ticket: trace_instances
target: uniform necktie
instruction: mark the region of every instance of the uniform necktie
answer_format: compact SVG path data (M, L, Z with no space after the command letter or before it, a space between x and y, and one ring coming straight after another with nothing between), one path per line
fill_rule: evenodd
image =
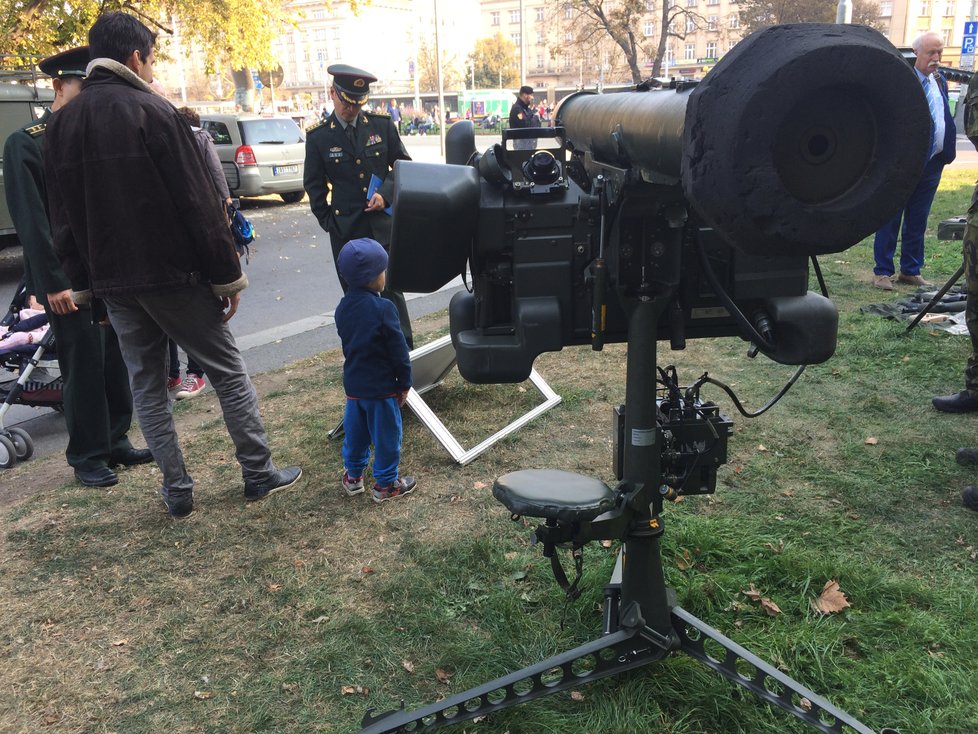
M928 156L928 160L934 155L937 145L937 140L936 138L939 115L943 116L943 105L940 99L941 95L934 92L929 75L923 80L923 85L928 104L933 126L932 131L932 139Z
M356 128L352 124L348 124L345 129L346 134L352 146L355 147L356 145Z

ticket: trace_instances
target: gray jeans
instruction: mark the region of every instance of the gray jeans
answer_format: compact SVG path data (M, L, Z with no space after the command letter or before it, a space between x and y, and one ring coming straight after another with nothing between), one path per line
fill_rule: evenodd
M126 296L113 296L105 299L110 320L117 333L122 353L128 369L134 405L144 437L163 475L164 491L179 493L192 490L193 480L187 471L178 441L166 384L168 369L168 336L191 354L205 371L219 399L227 429L236 449L236 455L245 481L265 481L274 470L266 432L259 413L257 395L230 330L224 321L221 302L206 284L199 284L173 290Z

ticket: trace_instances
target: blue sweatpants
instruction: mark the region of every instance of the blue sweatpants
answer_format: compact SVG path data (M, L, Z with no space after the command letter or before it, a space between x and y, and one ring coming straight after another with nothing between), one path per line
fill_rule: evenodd
M401 410L395 397L379 399L347 399L344 417L345 436L342 449L342 456L347 474L352 478L362 477L368 462L370 445L374 444L373 478L376 484L384 488L397 480L402 436Z

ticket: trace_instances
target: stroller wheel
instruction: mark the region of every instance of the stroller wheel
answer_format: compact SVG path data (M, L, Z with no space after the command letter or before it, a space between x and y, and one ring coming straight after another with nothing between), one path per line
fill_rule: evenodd
M16 452L13 444L10 439L0 434L0 469L5 469L12 468L17 462Z
M13 427L8 430L8 437L14 445L15 453L18 461L25 461L30 459L34 454L35 447L32 439L28 433L21 428Z

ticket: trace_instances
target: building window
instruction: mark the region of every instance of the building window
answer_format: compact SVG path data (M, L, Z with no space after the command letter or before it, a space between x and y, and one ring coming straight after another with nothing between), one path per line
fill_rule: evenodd
M536 54L536 67L541 70L544 66L544 54Z
M717 31L717 16L709 16L707 19L707 30L713 31Z
M536 34L536 43L539 44L543 44L544 42L544 35L543 31L537 31Z
M930 0L921 0L920 7L919 15L924 16L931 16L931 5Z
M945 48L949 47L951 44L952 29L942 29L941 34Z
M706 43L706 57L712 59L717 58L717 44L714 40Z
M545 21L545 10L542 6L535 9L536 16L536 20L540 22Z
M500 26L500 14L498 11L490 12L491 22L491 26Z
M667 45L666 49L665 54L666 63L672 64L675 60L673 49L671 45Z
M731 29L737 29L740 27L739 14L733 13L729 16L728 23L728 27Z
M696 29L696 21L691 17L687 17L686 22L686 33L693 33Z
M510 36L511 40L517 47L521 47L521 34L517 32L515 33L511 33Z
M565 42L571 42L574 40L572 31L565 31L564 38Z
M944 17L953 17L955 14L955 4L954 0L948 0L945 4Z
M564 15L565 19L573 19L573 7L570 5L566 5L564 11Z
M520 11L517 9L510 11L510 23L520 23Z
M697 5L697 1L699 0L686 0L686 6L689 7L696 7Z
M693 60L696 58L695 51L695 43L686 43L684 51L684 60Z
M707 5L710 6L714 6L719 5L719 0L707 0Z
M313 10L312 17L315 20L321 20L325 19L325 11L322 9Z
M645 21L643 28L643 33L645 37L650 37L654 35L654 23L650 21Z

